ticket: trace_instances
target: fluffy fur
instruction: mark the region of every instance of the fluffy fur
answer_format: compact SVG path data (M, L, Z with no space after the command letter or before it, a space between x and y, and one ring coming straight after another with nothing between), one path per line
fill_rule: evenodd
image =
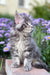
M46 69L46 64L42 62L44 61L41 60L41 54L39 49L37 45L32 37L32 34L31 34L33 30L34 26L33 28L33 25L31 25L32 23L31 18L30 20L29 16L24 16L26 15L20 16L16 11L15 18L15 25L14 23L13 27L11 27L10 32L11 35L10 38L11 50L10 50L13 61L13 64L11 64L11 67L17 67L15 68L19 67L22 62L24 66L23 67L24 70L26 71L30 71L32 68L32 66L39 67L43 68L44 66Z

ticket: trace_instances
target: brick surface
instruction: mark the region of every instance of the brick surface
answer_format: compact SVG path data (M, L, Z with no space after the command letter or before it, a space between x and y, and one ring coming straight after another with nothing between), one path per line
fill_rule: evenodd
M28 72L23 71L22 66L18 68L10 68L11 63L12 65L12 60L8 60L8 58L5 62L5 68L7 75L50 75L45 69L42 69L32 68L32 70Z

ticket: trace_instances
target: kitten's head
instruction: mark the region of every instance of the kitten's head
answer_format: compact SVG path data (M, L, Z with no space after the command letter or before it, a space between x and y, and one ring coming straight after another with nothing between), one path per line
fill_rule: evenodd
M16 23L15 27L18 31L18 32L22 33L20 32L29 33L33 31L33 27L31 19L30 20L29 16L21 15L23 16L19 15L16 11L15 18L15 25Z

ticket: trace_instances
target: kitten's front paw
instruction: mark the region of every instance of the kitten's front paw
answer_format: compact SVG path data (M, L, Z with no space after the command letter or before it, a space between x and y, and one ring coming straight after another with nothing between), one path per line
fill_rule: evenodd
M21 66L16 63L11 64L11 67L14 68L19 68L17 67Z
M30 71L32 68L32 66L24 66L23 69L25 71Z

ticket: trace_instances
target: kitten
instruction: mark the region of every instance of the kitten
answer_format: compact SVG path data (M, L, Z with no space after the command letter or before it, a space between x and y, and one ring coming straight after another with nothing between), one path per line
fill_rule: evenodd
M32 24L32 22L30 18L29 17L29 16L22 15L21 17L16 11L15 18L15 23L13 27L11 27L10 32L11 36L10 37L10 41L11 47L10 52L13 60L13 64L11 64L11 68L12 67L18 68L22 62L24 66L23 67L24 70L26 71L30 71L32 68L32 66L38 67L42 67L40 68L45 67L46 69L46 64L42 62L44 61L41 60L41 54L39 49L37 45L32 37L32 34L31 34L34 28Z

